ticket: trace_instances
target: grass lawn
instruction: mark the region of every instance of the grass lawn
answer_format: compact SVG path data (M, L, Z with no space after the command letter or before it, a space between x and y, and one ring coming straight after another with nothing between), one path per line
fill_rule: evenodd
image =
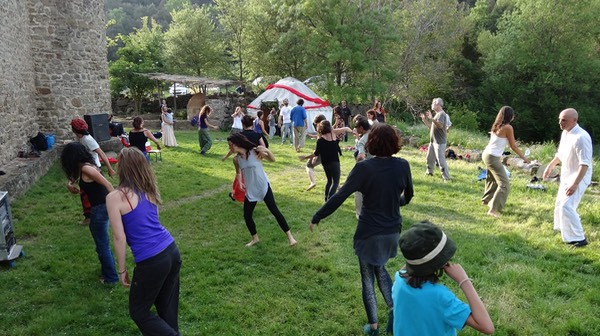
M227 150L226 133L212 132L214 146L207 156L199 155L196 131L177 132L178 148L163 150L163 162L153 162L164 203L160 210L161 221L174 236L182 254L180 309L180 329L183 335L361 335L366 316L361 298L358 264L352 248L352 238L356 224L353 199L348 200L313 233L308 230L309 220L322 203L325 177L321 167L316 169L318 187L308 192L304 191L308 183L304 167L290 145L280 145L277 137L270 146L278 161L264 164L279 207L289 223L298 245L292 249L264 204L257 205L255 217L261 242L251 249L243 246L251 239L243 221L242 204L232 201L227 197L234 175L232 161L223 162L219 159ZM531 190L525 187L530 177L513 169L511 180L511 194L503 216L499 220L485 215L487 208L479 204L484 182L477 182L477 164L460 161L449 161L452 183L442 183L438 170L435 177L425 176L425 153L407 147L399 153L411 163L416 197L402 210L405 228L424 218L442 226L459 247L454 259L466 269L489 310L499 335L600 335L600 249L599 238L600 208L598 188L589 188L579 208L590 245L581 249L571 250L552 229L553 211L557 184L546 183L547 191ZM16 237L27 255L17 260L16 268L0 267L0 279L3 285L0 297L0 335L139 335L138 330L127 314L128 290L119 286L107 287L99 283L99 266L89 229L78 224L82 220L79 198L66 191L66 179L57 162L47 175L12 205ZM342 163L342 183L354 164L352 152L343 152ZM387 316L382 298L378 293L380 322L385 325ZM402 266L402 258L398 257L387 263L392 273ZM447 276L442 279L454 292L461 292ZM315 141L307 141L306 154L314 148ZM133 257L128 253L129 270L133 269ZM478 334L468 328L461 335Z

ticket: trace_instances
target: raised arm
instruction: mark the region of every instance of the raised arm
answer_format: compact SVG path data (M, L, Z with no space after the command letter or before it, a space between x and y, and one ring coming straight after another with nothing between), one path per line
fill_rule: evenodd
M340 127L342 128L338 128L332 129L332 132L335 137L336 136L346 133L350 133L354 132L348 127Z
M273 162L275 161L275 157L271 151L265 147L263 146L258 146L253 150L255 150L259 159L265 159L271 162Z
M467 319L466 324L478 331L486 334L490 334L494 333L494 326L488 312L473 285L471 280L463 269L461 265L448 263L444 268L445 272L455 281L456 281L459 287L465 294L471 310L471 314Z

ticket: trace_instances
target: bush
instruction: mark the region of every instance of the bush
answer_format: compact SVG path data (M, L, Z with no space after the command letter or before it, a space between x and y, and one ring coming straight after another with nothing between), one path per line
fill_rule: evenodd
M477 113L469 109L469 107L464 104L456 105L449 104L446 110L450 116L452 123L452 128L459 128L465 130L470 130L474 131L478 130L479 126L477 118Z

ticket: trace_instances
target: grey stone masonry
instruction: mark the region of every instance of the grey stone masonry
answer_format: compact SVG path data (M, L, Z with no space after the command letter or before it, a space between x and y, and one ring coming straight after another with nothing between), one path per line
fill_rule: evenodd
M73 139L69 124L72 117L110 112L110 96L106 55L104 0L1 0L0 11L3 19L0 28L0 40L2 44L0 51L0 115L2 119L0 126L0 170L16 159L18 151L29 150L29 139L40 131L47 134L54 134L57 140Z

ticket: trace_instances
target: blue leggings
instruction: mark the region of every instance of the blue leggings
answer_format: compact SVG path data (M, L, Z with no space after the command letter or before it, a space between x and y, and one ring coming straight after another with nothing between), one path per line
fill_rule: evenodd
M392 309L393 305L391 294L392 284L392 280L390 275L384 265L380 266L373 265L362 261L359 258L359 262L362 284L362 296L368 319L368 324L374 324L378 323L377 304L376 295L374 285L375 277L377 280L379 289L382 294L388 308L388 309Z

